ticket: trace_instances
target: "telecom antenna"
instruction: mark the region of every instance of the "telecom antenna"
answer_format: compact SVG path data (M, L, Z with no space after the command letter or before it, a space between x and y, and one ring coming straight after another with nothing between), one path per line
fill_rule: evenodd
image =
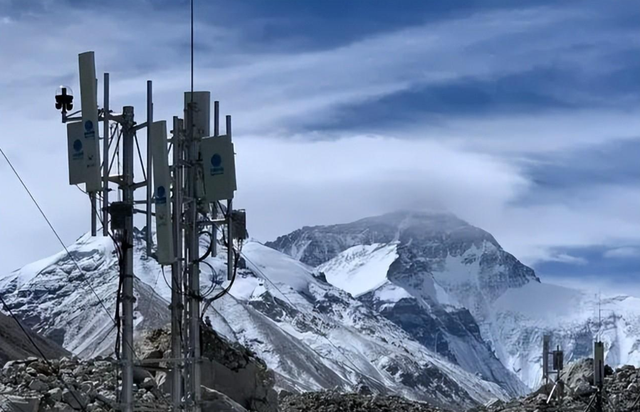
M564 393L564 383L562 379L562 371L564 367L564 352L561 350L559 344L555 350L550 350L551 336L552 335L546 334L543 337L543 353L542 362L544 386L544 390L548 392L548 385L552 374L556 375L553 387L549 391L546 403L549 404L554 397L555 397L561 406ZM549 363L549 357L551 357L551 366Z
M102 235L111 237L116 242L122 288L118 293L117 305L122 308L122 321L116 325L121 331L118 354L123 383L117 389L118 409L127 412L153 409L155 405L133 404L133 368L150 362L170 364L172 411L201 411L201 340L202 305L208 308L212 302L226 294L233 283L239 252L235 251L246 237L246 219L244 211L232 211L232 200L236 192L235 155L231 131L231 117L226 115L226 135L219 135L219 103L215 101L214 134L210 134L210 93L193 91L193 77L190 91L184 94L184 118L173 116L171 135L169 140L166 121L153 121L152 82L147 81L147 121L141 124L135 122L133 106L124 106L121 113L114 113L109 102L109 73L104 74L104 102L102 110L98 108L94 52L79 54L81 109L73 113L73 93L70 87L61 86L56 93L56 108L62 112L62 122L67 124L69 184L84 185L91 200L91 234L97 237L97 219L103 223ZM171 266L171 358L140 361L135 357L133 314L136 301L134 295L134 214L145 214L146 258L153 258L162 266ZM200 265L215 249L217 228L224 232L228 285L213 297L203 294L200 285ZM147 131L146 160L139 154L144 180L136 182L134 178L137 132L142 129ZM204 255L200 253L200 235L207 233L212 243ZM120 200L109 202L111 185L117 186ZM134 191L144 188L145 200L134 200ZM103 121L102 154L100 150L98 121ZM122 154L122 171L113 161ZM156 241L153 245L153 215L155 219ZM96 203L100 196L102 201L101 209ZM143 210L138 208L140 204L147 205ZM193 46L192 42L192 74L193 70ZM226 208L220 203L226 200Z

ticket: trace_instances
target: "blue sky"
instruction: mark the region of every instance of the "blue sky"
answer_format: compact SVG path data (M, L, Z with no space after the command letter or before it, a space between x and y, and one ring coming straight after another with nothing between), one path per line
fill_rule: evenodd
M505 248L536 269L541 276L569 284L588 282L600 288L622 290L637 288L640 259L640 165L640 10L635 2L543 1L296 1L290 0L212 1L196 0L196 88L210 90L222 103L223 112L233 114L239 169L238 204L248 209L251 234L264 241L304 225L336 223L402 208L450 211L492 233ZM65 131L51 103L54 90L61 82L77 89L77 53L95 50L99 76L106 70L112 74L112 107L134 104L143 117L145 81L152 78L156 92L156 118L169 118L180 111L181 92L188 88L189 9L186 1L98 1L0 0L0 124L0 146L10 155L68 243L87 230L87 201L77 189L66 186ZM0 164L0 184L14 197L0 199L0 218L3 270L10 270L60 249L37 216L4 164Z

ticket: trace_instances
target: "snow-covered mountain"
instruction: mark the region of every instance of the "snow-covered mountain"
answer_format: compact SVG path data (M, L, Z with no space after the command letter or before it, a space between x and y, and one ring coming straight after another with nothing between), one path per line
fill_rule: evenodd
M241 343L257 353L276 373L278 387L292 391L316 390L336 387L354 391L363 385L382 393L394 393L439 404L454 404L465 406L511 395L514 390L500 386L488 376L484 378L451 361L450 357L436 355L429 346L363 302L329 283L308 265L256 242L248 242L243 249L245 268L238 271L238 277L230 294L215 302L206 313L216 330L230 339ZM112 352L116 333L112 319L118 280L116 255L110 239L85 235L68 248L80 267L63 252L0 277L0 292L15 312L33 329L84 357ZM136 233L135 249L136 331L163 326L168 322L168 302L170 291L162 267L146 256L141 234ZM206 259L214 274L203 264L202 277L203 293L209 291L212 281L226 274L225 259L221 256ZM450 321L460 325L461 333L468 333L462 322L470 321L455 313ZM443 344L435 349L446 354Z
M563 347L567 360L590 356L593 341L598 331L597 300L579 291L541 283L533 271L503 249L490 234L449 214L398 212L342 225L306 227L279 238L268 245L317 268L333 284L348 292L398 325L423 345L432 348L466 370L476 373L512 391L522 390L515 376L532 389L541 380L541 350L543 333L552 333L553 344ZM607 363L614 365L640 362L640 299L625 296L604 298L602 302L603 320L600 331L607 348Z

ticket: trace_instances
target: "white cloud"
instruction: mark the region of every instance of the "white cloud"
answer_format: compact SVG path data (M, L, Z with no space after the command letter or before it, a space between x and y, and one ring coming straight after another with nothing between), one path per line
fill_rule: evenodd
M632 296L640 298L640 284L632 279L621 281L623 280L614 279L608 274L595 275L593 274L587 274L577 277L550 276L540 278L543 282L580 290L595 296L609 297L621 295L624 296Z
M528 70L559 56L556 65L581 65L609 71L619 68L596 52L583 54L575 46L583 40L570 33L572 25L594 18L588 11L536 9L482 14L380 34L332 49L302 53L252 54L240 43L242 26L224 29L200 23L196 31L214 53L197 55L196 88L213 90L213 97L222 101L223 113L233 113L238 158L239 190L236 206L248 208L250 233L265 240L305 225L343 222L400 208L448 210L496 235L505 248L528 262L550 259L571 260L571 256L553 255L552 247L600 244L619 239L638 239L640 227L633 223L640 203L638 187L589 187L582 195L529 205L516 203L537 188L521 167L533 152L564 151L621 138L637 138L640 118L635 112L611 112L588 109L566 113L468 119L447 118L435 125L419 119L396 129L372 131L365 125L353 133L307 131L305 126L331 121L346 106L427 85L469 78L487 80ZM11 157L67 244L88 229L88 200L75 188L67 186L65 132L51 101L58 83L76 84L77 52L96 50L99 78L104 70L112 72L112 108L133 103L143 117L146 79L154 79L156 119L168 118L181 112L182 91L188 87L188 58L184 45L188 37L188 16L159 11L129 14L116 10L96 14L62 7L50 9L48 14L17 18L9 25L0 25L0 61L4 62L0 85L5 93L0 99L0 145ZM0 242L6 271L60 249L5 165L0 161L0 184L7 195L0 200ZM628 34L614 30L607 36L588 36L593 46L607 45L605 52L624 47Z
M631 258L640 256L640 248L634 247L620 247L618 248L610 249L604 252L603 256L607 258Z
M451 210L463 216L474 210L489 210L499 208L527 189L528 182L521 177L517 168L495 157L459 150L431 140L409 141L377 136L358 136L334 140L309 141L272 139L256 136L239 138L236 143L239 189L236 204L249 206L249 218L254 236L266 240L304 225L338 223L400 209Z

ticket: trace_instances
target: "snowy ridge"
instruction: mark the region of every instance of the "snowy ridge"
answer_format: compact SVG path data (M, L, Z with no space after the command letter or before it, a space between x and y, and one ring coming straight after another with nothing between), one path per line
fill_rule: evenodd
M347 293L323 281L314 270L297 260L255 242L249 242L244 247L247 269L240 269L231 294L215 302L205 314L220 333L252 349L276 372L279 388L300 391L339 387L350 391L362 384L382 393L397 393L415 399L466 406L508 396L507 392L494 383L484 380L442 357L436 355L393 323ZM0 291L19 316L35 330L61 343L76 354L90 356L112 352L115 333L110 315L104 311L86 284L90 283L110 313L114 312L117 283L117 260L110 239L83 237L69 249L82 268L80 273L66 254L60 254L0 277ZM136 303L136 330L164 326L168 321L169 289L161 269L154 260L145 257L141 234L137 232L135 245ZM203 268L201 281L204 293L215 279L226 274L225 260L222 256L207 258L215 273Z
M640 363L640 300L626 296L610 297L603 300L603 325L598 324L596 299L579 291L541 283L533 271L504 250L490 234L451 215L415 212L398 212L342 225L307 227L280 237L269 245L288 254L295 250L297 258L322 270L327 269L327 279L348 291L352 288L353 268L361 268L357 273L358 287L380 284L376 289L358 296L360 300L401 327L415 339L467 370L498 383L512 393L524 392L540 383L542 334L552 333L554 345L562 345L567 360L591 356L593 341L600 330L606 349L606 361L612 365ZM365 251L385 249L385 245L396 250L397 258L387 266L386 281L381 284L383 267L365 268L368 260Z

